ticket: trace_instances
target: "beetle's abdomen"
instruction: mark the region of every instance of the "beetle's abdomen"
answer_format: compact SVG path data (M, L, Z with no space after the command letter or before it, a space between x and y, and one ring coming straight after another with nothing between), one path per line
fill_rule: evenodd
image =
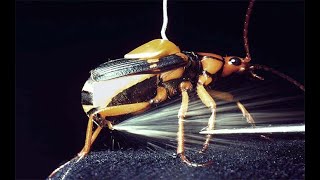
M130 104L142 102L146 102L155 97L156 96L157 88L157 77L155 76L153 77L148 79L144 81L140 82L133 86L124 90L120 93L113 97L111 101L108 105L109 106L114 106L126 104Z
M126 76L105 81L93 81L90 77L86 82L82 90L81 97L81 101L83 108L87 115L89 115L100 109L104 108L108 106L113 106L147 101L148 100L155 96L156 90L156 76L151 74L143 74L141 75L136 75Z

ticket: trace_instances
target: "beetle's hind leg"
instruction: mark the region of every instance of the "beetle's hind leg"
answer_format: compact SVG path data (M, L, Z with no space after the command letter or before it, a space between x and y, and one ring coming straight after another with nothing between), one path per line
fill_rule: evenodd
M107 107L98 111L91 115L90 115L87 127L85 144L83 148L78 154L79 157L83 157L85 155L89 153L91 146L99 134L103 127L107 127L112 130L113 126L110 121L106 120L106 117L110 116L114 116L127 114L145 110L150 106L149 102L141 102L143 103L138 103L121 105L109 107ZM93 122L97 120L97 127L93 133Z
M86 134L85 144L83 148L78 154L79 157L82 157L89 153L91 146L99 134L102 129L102 127L98 125L94 132L93 131L93 119L94 115L91 115L89 118L87 127Z
M206 166L212 163L210 160L209 162L202 164L200 164L192 162L185 156L184 141L184 119L186 115L188 107L189 95L188 97L187 89L188 91L192 87L190 82L182 82L180 86L182 96L182 100L181 107L180 107L178 115L179 121L178 123L179 125L177 136L178 143L177 150L177 155L180 156L181 160L185 163L190 166L198 167L202 166Z

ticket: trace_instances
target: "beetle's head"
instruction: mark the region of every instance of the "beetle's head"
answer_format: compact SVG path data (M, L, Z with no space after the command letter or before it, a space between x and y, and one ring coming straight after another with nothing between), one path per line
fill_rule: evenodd
M251 77L256 78L260 80L263 80L263 77L261 77L254 73L254 70L257 69L256 66L253 65L249 63L251 59L252 58L245 57L247 58L242 58L234 56L227 56L223 58L225 62L224 64L222 73L222 77L225 77L230 75L234 73L249 74Z
M234 73L241 73L246 72L247 68L248 70L249 65L248 60L247 62L246 58L242 58L234 56L228 56L224 57L225 64L224 62L224 64L222 73L222 77L225 77L230 75Z

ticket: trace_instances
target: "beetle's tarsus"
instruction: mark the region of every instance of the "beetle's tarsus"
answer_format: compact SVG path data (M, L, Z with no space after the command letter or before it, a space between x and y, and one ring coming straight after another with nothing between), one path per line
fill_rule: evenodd
M80 151L77 155L77 157L82 158L88 154L89 152L90 151L85 151L84 150Z
M205 163L195 163L190 161L184 154L185 153L179 153L178 155L182 161L183 162L187 164L188 166L193 167L204 167L212 164L213 162L214 161L209 161Z
M203 147L198 153L202 154L206 152L209 146L209 145L210 144L205 142L203 145ZM210 139L209 140L211 139L211 136L212 135L207 135L206 139ZM210 136L209 138L208 136L209 136Z
M246 109L243 104L238 101L237 100L237 105L238 107L241 111L244 118L246 118L247 123L251 124L252 127L255 128L255 122L252 116L251 115Z

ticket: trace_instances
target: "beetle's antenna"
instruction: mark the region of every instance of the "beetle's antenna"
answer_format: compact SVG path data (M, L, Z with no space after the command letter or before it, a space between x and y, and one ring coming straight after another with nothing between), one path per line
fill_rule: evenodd
M168 39L165 33L167 27L168 21L167 6L167 0L163 0L163 23L161 31L161 35L162 39L168 40Z
M244 43L246 54L245 62L246 60L246 62L250 62L251 58L249 50L249 45L248 38L247 33L248 35L248 27L250 19L250 17L252 10L253 5L255 0L250 0L249 6L248 6L245 19L243 33Z
M257 65L250 66L251 73L255 74L253 72L253 70L257 69L261 69L265 71L268 71L279 76L280 77L286 80L295 85L303 91L305 91L305 89L304 85L303 85L297 81L287 75L276 70L270 67L263 65L255 64Z

